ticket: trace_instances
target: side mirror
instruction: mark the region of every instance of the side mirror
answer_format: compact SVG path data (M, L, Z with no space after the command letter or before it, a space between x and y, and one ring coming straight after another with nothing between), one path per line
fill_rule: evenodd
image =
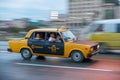
M64 38L65 41L69 41L70 39L70 37L68 37Z
M29 39L29 37L25 37L25 39Z
M63 39L66 41L68 41L68 39L66 38Z

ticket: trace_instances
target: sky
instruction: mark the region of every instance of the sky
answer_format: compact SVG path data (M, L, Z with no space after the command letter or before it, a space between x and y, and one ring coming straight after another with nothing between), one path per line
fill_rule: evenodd
M61 14L62 13L66 14L67 12L67 8L68 8L67 4L67 0L0 0L0 20L9 20L23 18L30 18L32 20L50 20L50 15L52 11L59 11L57 12Z

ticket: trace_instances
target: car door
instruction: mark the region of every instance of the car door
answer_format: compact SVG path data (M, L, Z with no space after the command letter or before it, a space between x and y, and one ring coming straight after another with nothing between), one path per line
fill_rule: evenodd
M48 54L60 55L64 55L64 43L62 39L60 37L59 33L55 33L57 34L58 37L59 35L60 40L55 42L51 42L47 40L46 43L46 50Z
M40 40L36 40L35 38L35 34L37 33L41 33L40 32L34 32L28 40L28 46L30 46L30 47L34 53L46 53L47 52L46 49L46 45L45 44L46 40L44 39ZM42 32L42 35L43 33L45 37L45 33Z

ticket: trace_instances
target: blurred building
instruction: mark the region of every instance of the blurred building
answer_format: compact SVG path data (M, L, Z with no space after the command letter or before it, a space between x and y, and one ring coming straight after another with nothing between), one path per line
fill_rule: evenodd
M21 28L30 27L37 27L44 26L45 27L49 25L48 23L50 23L48 21L40 20L36 21L32 21L28 18L24 18L20 19L16 19L7 21L0 21L0 28L4 28L15 27Z
M114 3L114 5L119 6L119 2L120 0L103 0L105 4L106 3Z
M118 0L69 0L69 16L67 24L70 26L80 26L85 25L92 22L92 21L105 19L109 19L120 18L119 15L120 15L119 13L119 9L118 11L119 7Z
M0 21L0 28L4 28L13 27L24 28L27 24L25 20L21 19L13 19L15 20L4 21Z
M0 28L7 28L12 25L11 21L0 21Z
M10 26L13 27L24 28L27 24L23 19L15 19L11 21L12 25Z
M80 25L89 23L94 20L98 20L102 19L103 16L102 13L103 15L102 10L103 1L101 0L69 0L69 19L68 24L72 26L82 26Z
M59 27L63 25L66 25L67 20L68 16L67 14L58 14L57 12L53 14L52 12L51 17L51 21L49 23L50 26L53 27Z
M117 6L116 9L116 13L115 11L116 14L116 18L120 19L120 6Z

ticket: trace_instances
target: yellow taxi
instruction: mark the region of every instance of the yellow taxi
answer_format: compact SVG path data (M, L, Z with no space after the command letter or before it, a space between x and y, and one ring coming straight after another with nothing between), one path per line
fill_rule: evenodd
M78 40L72 32L67 28L63 26L62 27L58 29L59 28L48 28L34 29L29 31L23 40L9 40L8 45L9 43L9 47L8 51L14 52L17 53L21 53L21 56L25 59L31 59L31 58L33 55L38 56L49 56L58 57L69 58L69 57L75 62L80 62L84 60L85 59L89 58L95 54L97 54L98 53L99 45L96 43L88 41L82 40Z

